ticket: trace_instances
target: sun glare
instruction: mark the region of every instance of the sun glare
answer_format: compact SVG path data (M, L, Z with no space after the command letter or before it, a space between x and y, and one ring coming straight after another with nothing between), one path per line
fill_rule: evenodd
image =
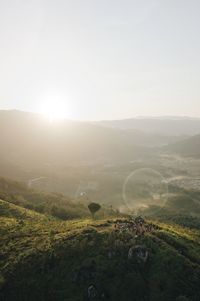
M52 122L52 121L61 120L67 118L67 107L65 103L64 102L56 101L55 99L55 102L51 101L49 101L45 103L42 104L40 112L43 115L48 118L48 120Z

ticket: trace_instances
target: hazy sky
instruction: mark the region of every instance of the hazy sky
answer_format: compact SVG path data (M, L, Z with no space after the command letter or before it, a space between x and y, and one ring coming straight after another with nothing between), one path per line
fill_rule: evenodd
M67 0L0 0L0 109L19 109L31 111L40 111L42 106L48 106L47 102L54 102L62 107L63 101L67 109L66 117L78 119L109 119L124 118L139 115L181 115L200 116L200 0L194 0Z

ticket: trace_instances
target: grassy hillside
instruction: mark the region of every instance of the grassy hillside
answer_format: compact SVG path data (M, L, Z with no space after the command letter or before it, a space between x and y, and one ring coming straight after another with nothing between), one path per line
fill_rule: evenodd
M200 231L190 225L190 228L180 226L173 221L146 221L145 224L153 223L156 230L137 237L125 227L123 231L115 229L115 219L94 221L89 219L70 221L60 221L38 213L17 206L4 201L0 201L0 226L1 231L0 248L0 268L1 272L0 281L1 292L0 296L1 300L31 301L40 300L118 300L122 301L137 300L163 301L174 300L199 300L200 296L199 280L200 276L200 247L199 243ZM131 246L142 245L148 250L149 257L147 262L143 262L136 255L128 259L128 254ZM88 298L88 289L92 284L95 288L95 298ZM124 218L119 222L124 224Z
M44 213L64 220L76 218L87 217L89 214L86 199L81 202L75 202L68 197L58 193L47 193L28 188L28 187L25 183L11 180L0 177L0 198L5 200L16 205L20 205L22 207L33 210L37 212Z

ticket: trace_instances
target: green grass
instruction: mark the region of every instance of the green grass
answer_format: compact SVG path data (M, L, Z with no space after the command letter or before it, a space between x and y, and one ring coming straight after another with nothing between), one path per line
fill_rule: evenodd
M200 290L199 286L200 276L200 261L199 230L188 228L172 223L153 221L159 227L157 231L148 234L135 240L131 233L119 233L114 231L114 218L109 220L105 219L97 220L88 219L80 220L62 221L52 217L31 211L4 201L0 201L0 286L0 299L5 300L25 301L82 300L87 300L87 288L92 282L96 286L98 293L96 300L130 301L135 300L166 301L176 300L181 296L185 296L186 300L200 300ZM139 262L137 258L128 259L129 248L135 244L144 244L149 252L149 259L146 264ZM111 259L107 254L112 251ZM105 298L100 297L104 294Z

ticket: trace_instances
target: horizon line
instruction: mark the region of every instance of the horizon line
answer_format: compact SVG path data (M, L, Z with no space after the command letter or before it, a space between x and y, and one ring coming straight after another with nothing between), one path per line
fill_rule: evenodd
M168 114L166 115L138 115L127 117L112 118L104 119L79 119L71 118L67 117L67 116L61 119L62 121L66 120L70 121L85 122L103 122L120 121L131 120L135 119L139 120L146 119L170 119L178 120L179 118L180 120L187 119L185 120L189 119L200 120L200 115L199 117L195 116L187 115L172 115ZM45 116L41 113L36 111L23 110L14 108L12 109L6 109L0 108L0 111L15 112L25 113L38 115L39 116Z

